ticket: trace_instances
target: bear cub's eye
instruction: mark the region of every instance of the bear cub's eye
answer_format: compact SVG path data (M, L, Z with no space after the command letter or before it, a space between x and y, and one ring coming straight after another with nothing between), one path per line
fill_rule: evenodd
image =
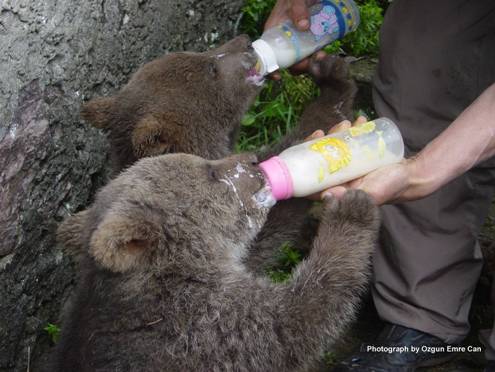
M208 65L208 72L212 77L216 77L218 74L218 69L217 64L213 61L211 61Z
M218 172L215 168L210 165L208 165L207 168L208 179L212 181L219 181L220 176L219 176Z

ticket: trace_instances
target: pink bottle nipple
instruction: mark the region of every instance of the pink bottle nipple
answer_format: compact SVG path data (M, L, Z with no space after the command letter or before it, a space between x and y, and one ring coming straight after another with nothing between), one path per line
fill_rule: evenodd
M291 176L289 171L286 165L282 159L277 156L275 156L265 161L260 163L259 166L265 175L271 188L273 196L276 200L281 200L288 199L293 196L293 185Z

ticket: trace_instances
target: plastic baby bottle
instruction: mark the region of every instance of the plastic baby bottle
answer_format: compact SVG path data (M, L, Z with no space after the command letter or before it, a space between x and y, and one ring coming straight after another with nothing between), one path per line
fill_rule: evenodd
M278 69L290 66L315 52L333 41L342 37L349 32L353 31L359 26L359 11L355 3L351 0L322 0L310 8L310 29L304 32L298 31L292 22L288 21L265 31L260 38L252 43L253 48L258 56L258 63L256 68L258 75L266 75Z
M386 118L379 118L351 128L347 130L296 145L287 149L278 155L260 163L260 167L266 177L274 198L278 200L306 196L357 178L385 165L398 162L403 159L404 147L402 137L396 125L390 120Z

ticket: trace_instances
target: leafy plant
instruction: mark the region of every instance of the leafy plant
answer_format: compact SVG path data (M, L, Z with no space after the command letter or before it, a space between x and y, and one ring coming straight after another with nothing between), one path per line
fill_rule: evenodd
M284 282L290 279L292 273L292 269L302 260L302 256L300 252L294 247L290 243L286 242L279 247L279 253L277 259L277 264L273 267L267 270L267 274L273 282L280 283Z
M357 30L346 35L342 40L338 40L325 47L324 51L330 54L338 53L342 53L358 57L366 55L373 56L377 56L379 51L379 30L383 21L384 6L380 4L375 0L366 0L357 3L360 14L360 24Z
M275 4L276 0L247 0L242 10L242 14L241 31L248 34L253 40L260 37L264 27L264 24Z
M50 323L48 323L47 326L44 327L44 331L46 331L49 337L53 343L57 343L60 337L60 334L61 330L57 325Z
M317 96L319 92L312 80L304 76L294 76L286 71L281 71L282 77L282 82L267 81L263 89L253 105L243 119L239 140L236 147L236 151L253 151L264 145L269 145L277 141L288 131L294 127L306 104ZM324 49L329 53L344 53L356 56L369 55L374 56L378 54L378 32L383 20L383 10L388 4L387 0L361 0L357 2L360 12L362 22L355 32L349 34L342 40L336 41ZM240 27L241 31L248 34L253 40L260 37L266 20L275 4L275 0L247 0L243 9L243 17Z
M287 132L294 127L303 109L309 101L318 95L318 89L309 77L301 76L293 76L286 71L282 71L282 82L268 81L266 85L242 121L242 127L236 151L252 151L264 145L268 145L275 142L279 139Z
M356 31L347 35L342 41L343 49L349 54L355 56L370 55L377 56L379 49L379 31L383 21L383 8L374 0L368 0L358 5L360 12L361 23Z

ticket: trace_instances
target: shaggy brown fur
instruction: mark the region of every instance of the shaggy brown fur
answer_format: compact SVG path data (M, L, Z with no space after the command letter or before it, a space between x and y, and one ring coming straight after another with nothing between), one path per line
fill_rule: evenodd
M256 63L248 37L240 36L218 48L204 53L170 53L141 67L116 96L94 99L83 105L81 116L96 127L104 130L108 135L111 147L112 165L115 171L119 171L143 157L175 152L182 152L194 154L211 159L218 159L229 155L233 148L242 117L260 90L260 86L247 82L247 71Z
M74 303L62 327L62 338L58 345L55 371L252 371L287 372L307 369L353 318L369 272L369 259L378 230L377 209L363 192L349 191L342 201L325 200L323 217L310 254L296 269L291 280L281 286L248 272L242 261L250 244L265 223L269 208L263 201L265 183L253 158L246 154L212 162L187 154L170 154L141 160L101 190L91 208L79 220L83 230L80 235L86 248L82 262L81 277Z
M102 129L107 133L111 145L112 167L117 172L144 157L175 152L183 152L197 155L209 159L219 159L232 153L239 129L241 119L261 88L246 79L248 70L256 63L249 39L245 36L240 36L218 48L204 53L172 53L146 64L136 72L126 86L116 96L94 99L83 105L81 116L96 127ZM322 61L312 60L309 72L319 87L322 95L308 106L301 118L300 125L275 148L265 149L260 159L279 151L310 134L317 129L325 129L351 116L351 109L356 90L354 83L347 79L347 66L340 57L329 56Z
M254 274L263 272L281 242L300 242L307 224L304 216L311 202L304 200L293 200L280 203L266 217L268 210L253 203L252 196L263 186L260 174L244 157L218 161L209 161L181 154L145 159L104 188L91 208L67 219L59 228L59 239L67 246L77 247L82 256L79 285L72 308L65 316L62 341L58 347L56 371L138 371L282 371L303 370L315 360L326 343L333 341L352 317L366 278L368 257L376 231L376 212L363 194L350 193L343 202L325 202L324 217L310 255L299 267L290 283L277 286ZM214 160L231 153L241 117L259 89L246 81L246 70L252 63L248 41L241 37L216 50L206 53L180 53L170 55L144 66L115 97L95 99L84 106L82 115L109 134L114 170L119 171L143 157L181 150ZM311 73L323 93L306 110L297 130L286 136L279 146L261 152L263 159L302 139L316 129L329 126L349 116L355 89L353 83L346 80L346 67L340 59L328 57L322 61L312 60ZM250 172L234 174L238 162Z
M246 80L246 71L254 62L249 40L245 36L240 36L221 47L205 53L173 53L147 64L138 70L126 86L114 97L94 99L83 106L82 115L88 121L107 132L111 144L112 164L115 171L119 171L142 157L169 152L186 152L210 159L217 159L231 154L236 140L241 118L260 88ZM301 140L317 129L325 129L351 116L351 109L356 90L354 83L347 78L347 66L340 57L328 56L322 60L312 59L309 73L320 89L321 95L306 108L296 129L283 138L278 145L260 150L258 157L262 160ZM246 265L254 271L261 273L276 260L273 249L288 241L305 252L315 230L313 221L307 218L306 213L311 205L310 201L301 199L282 202L272 209L267 223L246 258ZM72 237L70 248L73 253L79 251L77 235ZM79 220L76 214L65 221L64 226L77 225Z

